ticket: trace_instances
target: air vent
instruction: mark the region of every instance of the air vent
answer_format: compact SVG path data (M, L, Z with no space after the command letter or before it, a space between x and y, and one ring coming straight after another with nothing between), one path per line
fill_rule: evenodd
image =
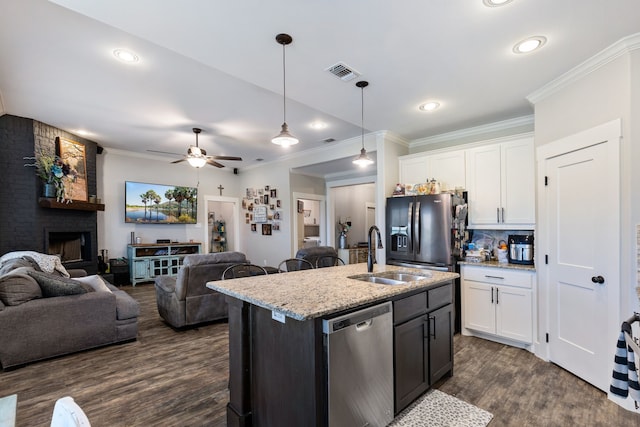
M334 138L327 138L321 141L324 143L330 143L336 141Z
M329 71L329 72L342 80L346 82L358 77L362 74L355 70L351 67L341 62L338 63L331 66L324 71Z

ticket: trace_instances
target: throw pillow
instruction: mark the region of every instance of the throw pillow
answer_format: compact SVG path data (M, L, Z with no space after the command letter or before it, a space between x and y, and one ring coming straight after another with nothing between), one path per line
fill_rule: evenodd
M26 273L31 270L26 271L19 271L10 273L0 277L0 301L7 306L13 306L21 304L34 299L42 297L42 292L36 280ZM17 270L22 270L27 268L23 267Z
M44 297L53 297L70 295L83 294L88 292L84 284L72 279L62 277L54 273L49 273L33 271L29 271L29 275L35 279L40 286Z
M107 286L102 278L98 275L90 275L92 276L78 277L73 279L73 280L89 285L94 291L99 292L113 292Z

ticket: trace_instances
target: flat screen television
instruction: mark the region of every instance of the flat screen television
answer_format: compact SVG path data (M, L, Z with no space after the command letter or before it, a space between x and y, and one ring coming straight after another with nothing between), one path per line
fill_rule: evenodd
M135 182L125 181L125 223L152 224L197 224L197 188L193 187L176 186Z

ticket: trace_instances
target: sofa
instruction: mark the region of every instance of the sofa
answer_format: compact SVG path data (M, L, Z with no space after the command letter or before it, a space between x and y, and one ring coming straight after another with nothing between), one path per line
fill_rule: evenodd
M138 302L125 292L105 281L99 276L87 276L85 270L46 269L46 265L40 265L28 256L8 257L6 253L0 260L0 364L3 370L44 359L111 344L135 340L138 332L138 318L140 311Z
M221 280L222 274L228 266L247 262L245 254L238 252L219 252L221 253L195 254L185 256L177 276L159 276L155 278L156 299L158 312L165 322L175 328L180 328L206 322L222 319L228 316L227 304L224 295L206 287L206 282Z

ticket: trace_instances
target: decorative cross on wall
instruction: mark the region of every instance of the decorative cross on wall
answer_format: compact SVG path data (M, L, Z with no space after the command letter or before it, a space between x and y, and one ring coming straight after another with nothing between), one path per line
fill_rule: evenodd
M218 188L220 192L220 196L222 196L222 191L224 188L221 184L216 188Z

